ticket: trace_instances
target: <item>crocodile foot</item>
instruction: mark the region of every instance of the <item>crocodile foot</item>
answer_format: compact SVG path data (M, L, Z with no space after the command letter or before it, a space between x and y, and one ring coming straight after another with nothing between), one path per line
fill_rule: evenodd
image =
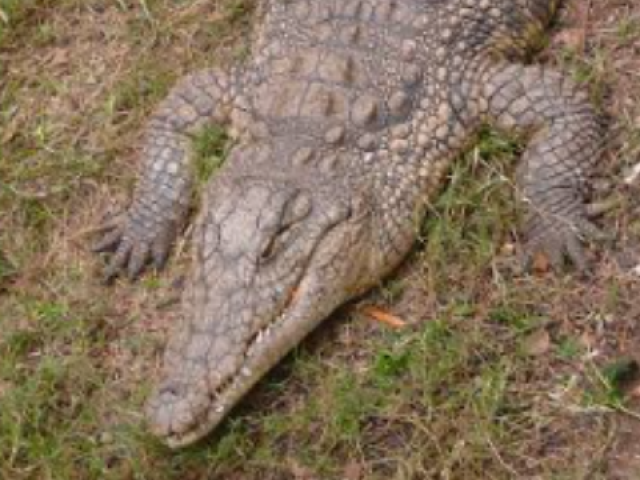
M555 270L560 270L564 267L566 259L581 273L589 272L590 260L585 251L585 244L592 243L605 243L611 240L610 236L601 230L588 219L586 215L579 214L571 216L549 215L536 215L529 219L524 245L522 262L526 269L530 270L539 255L543 255Z
M142 221L135 221L130 213L125 213L108 222L104 225L102 238L91 248L95 253L113 253L104 272L104 279L108 284L124 271L130 280L137 278L148 264L152 263L155 269L160 270L166 262L175 236L175 228L155 222L149 225Z

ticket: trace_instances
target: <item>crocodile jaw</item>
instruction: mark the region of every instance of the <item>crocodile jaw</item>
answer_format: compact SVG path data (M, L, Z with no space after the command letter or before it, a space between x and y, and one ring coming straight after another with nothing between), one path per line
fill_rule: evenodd
M193 423L190 429L179 433L168 433L162 424L157 428L155 422L162 421L163 405L160 401L162 397L159 390L149 401L147 409L147 417L152 429L170 448L175 449L191 445L211 433L234 407L266 373L294 348L325 318L330 314L334 307L321 309L313 301L314 294L310 292L316 288L314 280L306 280L295 290L295 298L283 313L274 319L270 326L258 333L248 347L242 365L234 377L216 395L209 398L209 405L200 414L198 421Z
M373 279L380 278L369 268L370 240L369 219L364 215L355 214L350 207L332 205L335 208L317 208L318 213L305 220L293 257L285 255L274 260L278 274L275 282L265 280L257 269L251 282L221 281L216 277L230 274L223 268L207 274L207 282L200 282L202 264L196 268L193 284L202 290L202 284L215 285L207 291L187 295L185 304L197 307L185 320L176 335L171 336L165 359L164 378L147 403L147 419L151 430L169 446L175 448L192 444L212 431L234 406L267 372L335 309L357 294L370 287ZM237 313L233 307L237 297L253 301ZM226 267L238 271L248 269L239 262ZM245 211L239 216L245 224L250 213ZM252 203L246 194L242 203Z

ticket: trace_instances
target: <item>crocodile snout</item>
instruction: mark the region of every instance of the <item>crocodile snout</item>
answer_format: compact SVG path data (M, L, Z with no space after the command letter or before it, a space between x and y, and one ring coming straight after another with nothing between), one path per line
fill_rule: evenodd
M147 420L153 433L162 438L169 439L176 436L180 436L192 430L194 426L206 415L210 406L210 398L206 391L191 383L177 381L172 379L161 384L152 395L147 405Z

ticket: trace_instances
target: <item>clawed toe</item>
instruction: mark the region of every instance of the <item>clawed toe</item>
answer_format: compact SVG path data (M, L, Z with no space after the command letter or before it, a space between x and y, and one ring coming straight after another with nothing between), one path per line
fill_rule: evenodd
M524 265L527 270L533 269L541 255L551 265L554 270L559 271L563 270L567 259L579 272L586 272L589 268L589 261L585 252L584 248L576 237L563 238L555 235L549 235L542 238L527 242L525 246L524 259Z
M94 244L91 247L92 252L97 253L111 253L117 250L122 238L122 231L119 229L115 229L110 231Z
M97 253L114 253L118 248L123 237L126 223L126 215L120 215L106 222L95 232L103 235L90 247L92 252Z
M131 251L130 243L125 240L120 243L115 253L109 262L107 267L104 272L104 279L105 283L111 283L121 272L126 267Z
M102 231L106 232L90 249L96 253L107 253L112 254L104 271L103 278L105 283L110 284L123 273L132 281L138 278L150 262L157 269L161 269L165 264L169 254L170 242L162 241L165 236L158 235L156 239L150 239L145 236L137 235L128 218L120 218L104 226Z
M525 246L524 259L525 268L530 271L539 255L543 255L555 271L562 271L568 262L575 267L577 271L584 274L590 270L591 260L586 252L585 243L601 243L610 241L610 236L585 219L569 222L562 222L558 221L536 228L537 235L527 239Z

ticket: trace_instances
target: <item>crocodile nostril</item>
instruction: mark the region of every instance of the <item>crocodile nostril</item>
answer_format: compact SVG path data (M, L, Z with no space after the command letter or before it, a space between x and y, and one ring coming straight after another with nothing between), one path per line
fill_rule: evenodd
M174 383L169 383L161 386L158 392L158 396L162 398L166 401L176 400L179 396L180 397L183 389L178 385Z
M197 428L198 422L206 416L211 403L208 391L194 388L194 384L186 383L183 378L177 379L167 379L160 384L155 392L151 397L147 405L147 417L150 427L155 434L166 438L174 436L182 436Z
M191 419L185 413L185 397L186 391L183 385L172 381L160 385L152 397L147 405L147 417L150 423L152 429L157 435L165 437L177 433L184 429L185 424L189 424Z

